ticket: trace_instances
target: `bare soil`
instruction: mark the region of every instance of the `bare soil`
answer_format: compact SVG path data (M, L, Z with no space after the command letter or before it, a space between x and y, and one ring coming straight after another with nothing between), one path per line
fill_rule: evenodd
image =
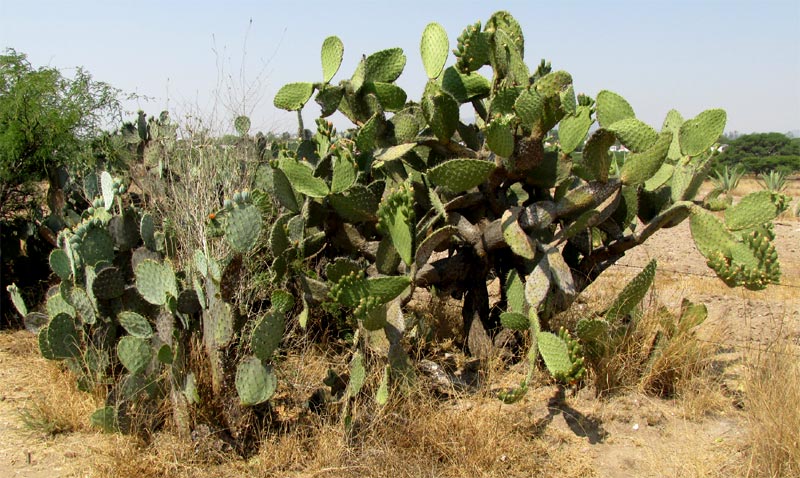
M780 336L800 344L800 221L787 215L776 223L777 246L783 270L782 284L757 292L729 288L715 278L694 246L687 223L658 232L643 246L631 252L586 291L584 302L590 304L609 299L652 258L658 258L659 264L653 300L677 311L683 298L707 304L709 317L702 329L724 330L724 335L709 334L709 340L720 341L719 368L727 405L694 415L685 401L658 399L631 392L599 401L590 389L581 390L576 396L558 397L555 387L542 387L532 391L519 403L506 406L491 398L468 398L452 405L456 407L499 407L511 414L524 435L575 460L575 466L552 476L644 477L733 476L739 473L746 456L747 421L737 396L742 391L741 357L750 351L767 348ZM39 357L34 337L24 332L0 333L0 477L51 477L96 476L96 466L104 453L99 451L114 446L114 438L91 430L88 426L74 426L72 431L51 436L25 425L22 414L35 408L39 395L52 392L54 374L59 375L58 366ZM502 450L497 450L497 460L507 463L508 476L526 476ZM337 467L333 467L295 476L337 476ZM90 411L94 398L88 397L86 406Z

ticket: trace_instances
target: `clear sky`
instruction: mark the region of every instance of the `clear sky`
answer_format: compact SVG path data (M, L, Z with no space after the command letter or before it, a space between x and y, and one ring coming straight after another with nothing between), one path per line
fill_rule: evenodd
M427 22L438 22L447 30L452 48L465 25L488 19L494 10L508 9L524 27L526 61L533 67L544 57L573 75L576 91L592 95L605 88L626 96L640 118L659 128L668 109L677 108L687 119L708 108L721 107L728 111L727 131L751 132L800 130L800 0L724 1L468 1L409 0L393 1L178 1L0 0L0 46L26 53L34 66L49 65L63 70L82 65L97 78L125 91L152 98L129 103L130 110L142 109L153 115L166 108L179 117L191 114L227 126L237 114L250 114L254 129L280 131L296 129L295 116L272 107L273 94L286 82L322 80L319 47L326 36L337 34L345 44L345 59L334 82L350 77L361 55L391 47L403 47L409 60L398 83L417 101L426 79L419 55L419 38ZM303 112L309 127L320 110L312 99ZM340 128L348 126L341 117L335 121Z

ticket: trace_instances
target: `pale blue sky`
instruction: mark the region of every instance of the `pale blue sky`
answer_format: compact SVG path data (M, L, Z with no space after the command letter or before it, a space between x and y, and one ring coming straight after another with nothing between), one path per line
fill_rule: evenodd
M554 68L572 72L576 90L594 96L601 89L611 89L627 98L641 119L659 128L668 109L676 108L688 119L706 108L719 107L728 110L728 131L751 132L800 130L800 1L628 1L602 2L552 1L323 1L178 1L0 0L0 48L12 47L27 54L32 63L65 69L81 65L98 78L123 90L155 98L128 105L155 114L168 107L178 117L192 113L225 125L238 113L250 114L254 129L282 131L295 129L294 115L277 110L271 105L274 94L285 82L321 80L319 49L324 38L335 33L345 42L345 59L334 82L350 77L361 55L396 46L404 49L409 61L398 83L417 100L426 80L419 55L419 38L427 22L440 22L448 33L452 47L465 26L478 20L485 22L494 10L508 9L524 27L526 62L534 67L542 57L551 60ZM308 127L320 109L312 100L304 111ZM242 94L242 64L245 80L254 90ZM337 119L337 127L347 127L347 120Z

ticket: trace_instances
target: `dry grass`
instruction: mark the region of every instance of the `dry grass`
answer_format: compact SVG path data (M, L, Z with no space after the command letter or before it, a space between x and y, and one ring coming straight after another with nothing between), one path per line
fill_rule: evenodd
M784 340L776 342L769 350L748 357L744 382L745 386L745 403L749 424L749 439L750 457L742 476L751 477L800 477L800 406L800 348Z
M1 362L3 367L11 379L6 385L9 389L23 388L29 394L29 398L19 412L20 419L29 430L50 436L62 433L89 430L88 416L102 403L97 397L79 391L73 374L57 363L43 359L39 354L38 345L34 337L24 330L15 333L0 335L0 348L15 359Z
M436 477L595 476L591 463L577 446L569 446L573 436L542 437L533 432L533 419L521 408L509 407L494 401L464 399L443 404L420 390L414 390L406 397L399 397L382 409L363 402L353 433L347 434L339 421L315 420L289 432L273 434L265 438L257 455L248 461L232 460L219 465L199 459L192 443L177 441L169 435L159 435L149 446L123 437L115 437L110 445L98 447L95 468L98 477L136 476L142 478L162 476L189 477L225 476L294 477L326 476L335 477Z

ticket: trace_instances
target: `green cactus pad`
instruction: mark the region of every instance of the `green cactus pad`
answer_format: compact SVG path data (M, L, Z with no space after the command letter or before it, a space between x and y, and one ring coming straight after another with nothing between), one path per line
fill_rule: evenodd
M273 354L279 347L285 330L285 316L283 312L275 311L270 311L259 320L253 329L250 342L252 353L264 362L270 360Z
M397 190L388 194L380 205L378 211L379 225L383 233L388 235L398 253L405 263L410 265L413 259L414 245L414 226L415 222L413 206L413 190L409 184L403 182Z
M255 245L261 233L262 227L262 222L261 213L257 207L251 204L235 207L226 213L225 230L225 238L235 252L245 253L251 250Z
M509 312L524 313L526 309L525 304L525 284L520 277L516 270L512 270L508 274L505 281L505 295L508 307Z
M572 363L567 345L567 343L558 336L552 333L543 331L536 334L539 352L542 357L549 372L555 377L562 376L568 374L572 368Z
M104 171L101 174L101 189L103 197L104 207L106 211L111 211L112 207L113 208L116 191L113 184L114 179L112 177L108 172Z
M394 126L394 134L396 142L400 145L404 143L410 143L414 141L419 133L420 127L418 120L414 115L405 113L397 113L388 121Z
M473 159L453 159L444 162L433 168L428 171L428 177L435 185L440 186L454 193L459 193L473 188L485 182L489 177L496 167L494 163L485 160Z
M671 164L665 162L653 176L646 180L643 184L644 189L650 192L654 191L664 185L672 178L676 168Z
M270 399L274 394L277 388L277 379L271 366L265 365L256 357L251 356L243 359L237 366L235 381L235 385L241 404L247 406L252 406L260 404Z
M116 408L112 406L106 406L96 410L90 417L90 423L93 427L97 427L106 433L115 433L119 431L119 428Z
M459 120L459 103L449 94L444 92L440 92L435 94L423 97L422 102L422 108L425 118L434 134L440 142L448 143L455 132L457 128Z
M76 320L70 315L63 313L58 313L50 322L47 327L41 330L46 331L46 341L53 358L56 359L66 359L79 357L81 352L81 344L78 330L80 326Z
M364 84L363 92L374 94L385 111L393 112L401 110L405 106L407 95L405 91L398 86L391 83L375 82Z
M242 115L235 117L234 124L234 128L237 133L240 137L245 137L248 133L251 126L251 122L249 117Z
M60 314L65 314L74 317L77 315L73 306L68 303L60 293L57 293L47 298L46 307L47 312L50 317L54 317Z
M494 120L488 125L485 132L486 138L486 144L491 151L499 156L506 158L510 157L514 152L514 135L506 120L502 119Z
M550 289L551 279L551 275L545 259L543 258L525 279L525 299L532 311L536 311L546 298Z
M472 73L468 75L459 72L453 67L449 67L443 71L441 89L448 93L460 103L464 103L476 98L487 96L490 93L491 87L489 80L477 73Z
M363 386L366 380L366 371L364 365L364 358L360 351L356 351L353 356L350 363L350 380L348 386L348 396L352 398L356 396Z
M360 185L356 185L344 193L334 194L329 197L330 202L334 209L340 216L346 220L354 223L377 220L377 212L379 205L378 201L373 193L366 187Z
M117 314L117 319L121 326L132 336L144 339L148 339L153 336L153 330L150 324L146 318L135 312L129 311L124 311Z
M541 119L544 107L542 97L534 90L526 90L520 93L515 102L513 109L521 123L524 126L529 130Z
M566 297L571 298L575 296L577 292L575 288L574 282L570 268L559 251L553 247L546 247L544 260L547 259L547 266L552 280L558 287Z
M655 259L649 262L645 268L641 271L626 285L605 314L605 318L610 322L614 322L620 320L631 312L637 307L644 297L652 284L655 277L657 262Z
M666 117L662 126L662 131L670 131L673 133L673 137L668 154L668 159L672 161L676 161L682 157L680 142L680 129L684 122L684 120L680 113L676 110L673 109L668 112Z
M521 257L531 260L534 259L536 252L536 242L523 230L518 221L520 211L518 207L514 207L505 211L501 219L501 224L503 236L506 242L514 253Z
M576 96L574 90L574 85L569 85L566 89L560 92L559 95L561 102L561 109L568 115L577 115L577 101Z
M788 202L786 196L767 190L763 190L748 194L736 204L726 210L725 215L725 226L732 231L736 231L753 228L773 220L782 212L786 209Z
M598 93L596 100L597 118L598 122L602 128L607 129L613 124L624 119L635 118L634 111L628 102L621 96L613 92L607 90L603 90Z
M135 271L136 282L136 286L139 292L146 301L155 305L165 305L168 296L176 298L178 295L175 274L169 260L162 264L152 260L147 259L138 264Z
M140 234L145 246L150 250L153 251L157 250L157 243L155 237L155 224L152 215L146 213L142 215L140 223Z
M547 74L536 81L535 86L536 91L543 97L555 97L559 95L559 93L567 89L572 83L572 77L567 71L556 71Z
M215 347L220 349L228 346L233 337L234 331L234 321L233 310L229 304L221 300L215 300L204 316L204 333Z
M45 326L41 328L37 334L37 339L40 352L43 358L50 360L55 360L57 359L53 353L53 351L49 344L48 337L49 327L45 325Z
M15 308L20 315L20 316L24 317L28 315L28 310L26 305L22 297L16 284L12 284L6 287L8 293Z
M585 138L593 121L590 116L591 112L589 107L581 106L577 110L575 115L567 116L561 120L559 127L559 138L561 149L564 153L568 154L574 151L581 143Z
M278 289L273 291L271 295L271 308L275 311L282 314L286 314L290 312L294 306L295 302L295 299L293 295L287 291Z
M344 50L343 42L336 36L331 36L326 38L323 42L321 50L321 60L323 75L323 82L328 84L338 71L342 61Z
M313 170L310 166L303 162L297 161L290 158L281 159L278 166L285 174L295 191L310 197L319 198L327 196L330 192L328 187L324 180L313 176Z
M407 276L387 276L367 279L366 284L366 293L368 297L373 297L377 299L379 303L386 303L392 300L402 293L410 284L410 278Z
M620 171L620 180L624 185L637 186L645 182L658 172L667 156L672 139L672 133L668 131L663 131L658 137L657 141L646 151L639 153L634 153L628 156Z
M489 62L490 50L490 43L489 41L491 34L480 31L480 21L474 25L468 26L459 37L457 47L454 51L454 55L457 57L456 68L463 73L469 73L477 70Z
M726 111L719 109L713 109L704 111L692 119L684 122L680 128L680 144L682 155L696 156L707 151L712 145L718 141L724 130L727 118Z
M83 289L76 287L70 291L70 302L74 307L78 318L86 325L91 325L95 323L97 318L94 306L92 301L88 294Z
M731 248L736 241L735 236L728 231L720 220L711 214L706 212L699 208L691 208L690 228L695 242L698 249L707 259L717 252L721 252L727 256Z
M515 114L514 113L514 106L518 96L525 90L520 87L512 87L499 90L492 96L489 109L489 115L495 117Z
M85 234L79 243L78 250L85 264L89 266L93 266L100 262L112 262L114 258L114 243L110 234L104 229L97 226L90 226L85 230Z
M142 338L130 336L124 336L119 341L117 345L117 356L124 367L132 374L137 374L145 369L153 358L153 352L150 345L149 340Z
M367 57L364 62L364 83L375 82L383 82L390 83L395 81L401 75L406 63L406 57L401 48L392 48L377 52Z
M527 330L530 326L530 322L528 318L525 314L514 312L504 312L500 314L500 319L502 326L508 329L522 331Z
M613 132L601 128L595 131L587 140L583 148L581 164L588 174L587 179L592 179L605 182L608 178L609 170L612 159L609 149L616 141L616 137Z
M319 90L315 98L315 102L321 107L321 117L327 117L336 112L340 105L344 96L345 90L344 88L337 86L326 85L321 89Z
M54 249L49 256L49 263L52 270L58 275L61 280L69 280L72 274L72 268L68 255L61 249Z
M420 45L420 50L423 63L428 78L433 79L437 78L441 73L448 55L449 43L448 37L444 28L437 23L429 23L424 30Z
M328 264L325 270L327 279L331 282L335 283L340 281L343 277L358 273L362 269L357 262L347 258L337 258L333 263Z
M115 299L123 295L125 288L125 284L124 279L120 271L116 267L106 266L96 271L93 278L89 289L97 300L108 300Z
M339 156L334 158L333 169L331 183L331 193L340 193L346 191L355 184L357 176L357 168L354 162L347 156Z
M414 149L418 145L415 143L405 143L385 148L383 148L376 150L374 156L376 160L383 161L392 161L401 158Z
M630 150L635 153L643 152L648 150L655 144L658 139L658 134L652 127L641 121L635 118L626 118L618 121L608 126L608 130L614 132L620 142Z
M388 403L389 395L389 380L391 372L391 365L385 365L383 374L377 391L376 390L375 401L379 406L383 406Z
M284 172L280 169L273 169L273 179L274 193L280 204L287 209L295 213L300 213L300 207L294 190L289 180Z
M273 101L275 107L289 111L295 111L301 109L310 98L314 89L313 83L297 82L284 85L277 93Z

